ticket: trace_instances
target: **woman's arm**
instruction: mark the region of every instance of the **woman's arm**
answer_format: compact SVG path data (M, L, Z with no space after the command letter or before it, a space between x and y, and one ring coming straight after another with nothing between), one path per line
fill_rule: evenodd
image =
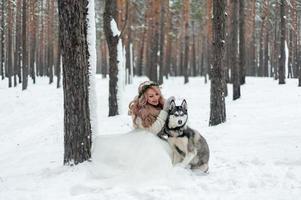
M143 127L141 118L137 116L136 123L139 128L142 128L154 134L158 134L161 131L165 124L165 122L167 118L168 113L164 110L161 110L155 122L149 127Z

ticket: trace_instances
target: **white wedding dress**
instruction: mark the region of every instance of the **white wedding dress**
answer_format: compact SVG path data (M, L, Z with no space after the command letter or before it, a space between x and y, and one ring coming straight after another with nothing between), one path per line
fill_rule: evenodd
M142 129L136 129L125 134L101 135L96 137L93 142L93 146L92 161L94 165L93 176L96 176L100 178L110 178L118 176L118 177L126 175L133 177L143 177L156 176L160 177L165 176L168 171L172 168L171 157L171 150L167 142L163 141L155 135Z

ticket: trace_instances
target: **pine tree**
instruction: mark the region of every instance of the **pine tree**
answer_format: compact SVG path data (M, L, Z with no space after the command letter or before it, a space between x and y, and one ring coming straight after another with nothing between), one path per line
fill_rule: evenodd
M285 61L286 57L285 52L286 26L286 19L285 12L286 4L286 0L281 0L280 5L280 18L281 16L280 25L280 48L279 65L278 71L279 75L279 84L285 84Z
M232 20L233 25L232 38L232 71L231 69L232 74L233 92L233 100L240 98L240 69L238 61L238 54L239 56L238 47L238 7L239 3L238 0L232 0L233 10L233 15Z
M89 56L87 40L87 12L88 0L62 0L58 2L59 15L60 31L60 40L62 56L63 72L64 109L64 164L69 165L81 163L91 158L91 128L88 92L89 80L89 64L88 60Z
M22 9L22 90L23 90L27 89L28 81L28 71L27 46L27 27L26 29L27 21L27 5L26 0L23 0Z
M210 107L210 116L209 125L212 126L217 125L226 121L226 115L225 100L223 88L224 80L222 59L224 54L225 36L225 25L226 27L225 18L225 0L214 0L213 3L213 62L213 68L211 72L211 84Z
M119 41L119 35L113 35L113 33L111 29L111 21L114 20L117 22L117 7L116 0L106 0L105 4L105 8L103 18L104 16L104 30L109 50L109 70L110 68L109 75L109 116L114 116L119 114L118 109L117 93L118 93L117 83L118 81L118 73L117 52L117 45Z

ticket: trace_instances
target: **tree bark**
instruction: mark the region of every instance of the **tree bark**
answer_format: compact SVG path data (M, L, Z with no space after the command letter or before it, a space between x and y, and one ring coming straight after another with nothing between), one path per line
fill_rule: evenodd
M189 20L190 6L189 8L190 3L189 0L185 0L184 3L184 12L183 10L184 16L184 33L185 37L184 60L184 66L183 64L184 70L184 84L188 83L189 82L189 78L188 77L190 73L189 65L188 60L189 62Z
M14 74L18 75L18 81L20 84L22 80L21 77L21 62L22 46L21 39L22 35L21 31L22 25L21 21L22 19L21 0L17 0L16 5L16 25L15 42L15 50L14 67Z
M224 80L222 60L223 59L225 40L225 0L214 0L213 3L213 58L214 56L213 68L211 72L211 84L210 107L210 116L209 125L212 126L217 125L226 121L226 113L224 93L223 88L223 84Z
M160 1L158 0L155 0L151 1L151 26L149 27L150 29L151 35L150 33L150 38L149 43L150 41L149 48L150 46L149 53L149 66L148 66L150 69L149 78L151 81L158 82L158 73L157 69L159 62L158 64L159 58L158 60L159 40L159 29L160 9Z
M160 12L160 40L159 47L160 51L159 64L159 78L158 82L159 84L163 84L163 80L164 68L165 68L164 63L164 58L165 54L164 52L165 32L164 34L165 28L164 24L165 22L165 16L166 10L165 5L167 1L161 1L160 6L161 11Z
M12 87L12 75L13 70L12 61L12 37L13 21L12 10L12 6L11 1L8 1L7 8L7 28L7 44L6 42L7 48L7 56L8 64L7 68L8 82L8 87Z
M27 22L27 5L26 0L23 0L23 4L22 13L23 13L22 18L22 90L23 90L27 89L28 81L28 67L27 50L27 30L26 26Z
M191 61L192 71L192 76L197 76L197 71L196 56L196 47L195 42L196 44L195 36L194 21L192 21L192 48L191 52L192 54L191 59L192 63Z
M245 84L246 66L246 58L245 53L246 49L245 42L245 0L240 0L239 7L239 16L240 14L239 21L239 54L240 72L240 84Z
M36 81L35 69L36 57L36 33L37 19L36 12L37 4L37 0L31 0L30 9L31 18L30 21L31 21L30 26L30 63L30 74L32 79L34 84Z
M60 32L61 36L60 41L62 54L63 74L64 107L64 165L70 165L77 164L85 161L91 159L91 130L88 91L89 81L88 70L89 66L88 57L89 57L87 39L87 10L88 0L62 0L58 1Z
M281 0L280 5L280 18L281 16L280 25L280 44L280 48L279 65L278 71L279 75L279 84L285 84L285 61L286 57L285 52L285 47L286 29L286 19L285 12L286 4L286 0Z
M61 74L61 52L60 41L58 44L57 50L57 54L56 69L57 84L57 88L60 88ZM61 37L60 28L60 23L58 26L58 40L59 42Z
M54 0L48 0L48 11L47 28L48 31L47 36L48 43L47 54L48 52L47 57L48 70L49 82L50 84L53 83L53 63L53 29L54 11Z
M117 46L119 39L119 35L113 35L113 33L111 29L111 20L115 20L116 23L117 21L117 17L116 0L106 0L105 3L105 8L103 16L104 18L104 30L109 50L109 116L114 116L119 114L118 109L117 94L118 90L117 86L118 78L117 51Z
M1 55L0 65L0 69L2 77L2 81L5 77L4 70L5 55L4 54L4 46L5 42L4 44L5 38L4 36L5 32L5 27L4 10L4 5L5 1L3 0L1 4L1 31L0 29L1 33L1 38L0 40L1 44L1 48L0 53L1 53L0 57Z
M233 100L240 98L240 69L238 65L238 56L239 52L238 51L238 2L239 4L238 0L232 0L233 4L233 30L232 35L233 33L232 40L232 72L233 90Z

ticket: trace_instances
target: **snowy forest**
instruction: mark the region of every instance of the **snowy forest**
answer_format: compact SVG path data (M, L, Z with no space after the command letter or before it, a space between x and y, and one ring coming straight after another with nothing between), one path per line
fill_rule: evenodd
M213 7L212 0L173 0L167 1L117 0L115 9L117 26L122 32L121 38L125 52L126 82L131 84L131 77L145 75L155 82L163 83L163 76L185 76L185 83L189 81L189 77L196 76L208 77L213 60L212 53L213 33ZM271 77L276 79L293 78L299 77L300 55L300 34L301 2L297 0L282 1L278 0L265 0L237 1L226 0L225 5L226 26L225 31L225 55L223 59L226 83L232 83L234 74L233 66L239 67L240 84L244 84L244 76ZM47 76L50 84L54 81L53 77L57 76L56 83L60 87L61 76L58 13L57 0L45 0L41 1L33 0L24 1L20 0L2 0L1 5L1 44L0 56L1 60L0 73L2 79L7 78L9 88L22 83L23 90L27 88L27 81L36 82L36 77ZM109 72L109 52L104 32L104 22L103 17L105 1L95 0L96 37L97 61L97 73L105 77ZM285 67L285 60L279 59L279 55L285 55L286 48L288 53L288 59L287 70L282 72L282 66Z
M301 194L301 122L301 0L38 0L1 0L0 7L0 200L28 199L33 200L73 199L84 200L100 199L104 200L125 199L149 200L186 199L192 200L209 199L245 199L298 200ZM153 123L160 128L160 132L153 132L153 126L145 126L142 111L147 105L154 106L156 110ZM178 119L179 127L169 127L171 122ZM155 101L148 91L154 91L158 97ZM200 168L205 165L207 170L194 170L193 165ZM135 102L140 110L136 112L132 106ZM206 163L199 161L206 157Z

